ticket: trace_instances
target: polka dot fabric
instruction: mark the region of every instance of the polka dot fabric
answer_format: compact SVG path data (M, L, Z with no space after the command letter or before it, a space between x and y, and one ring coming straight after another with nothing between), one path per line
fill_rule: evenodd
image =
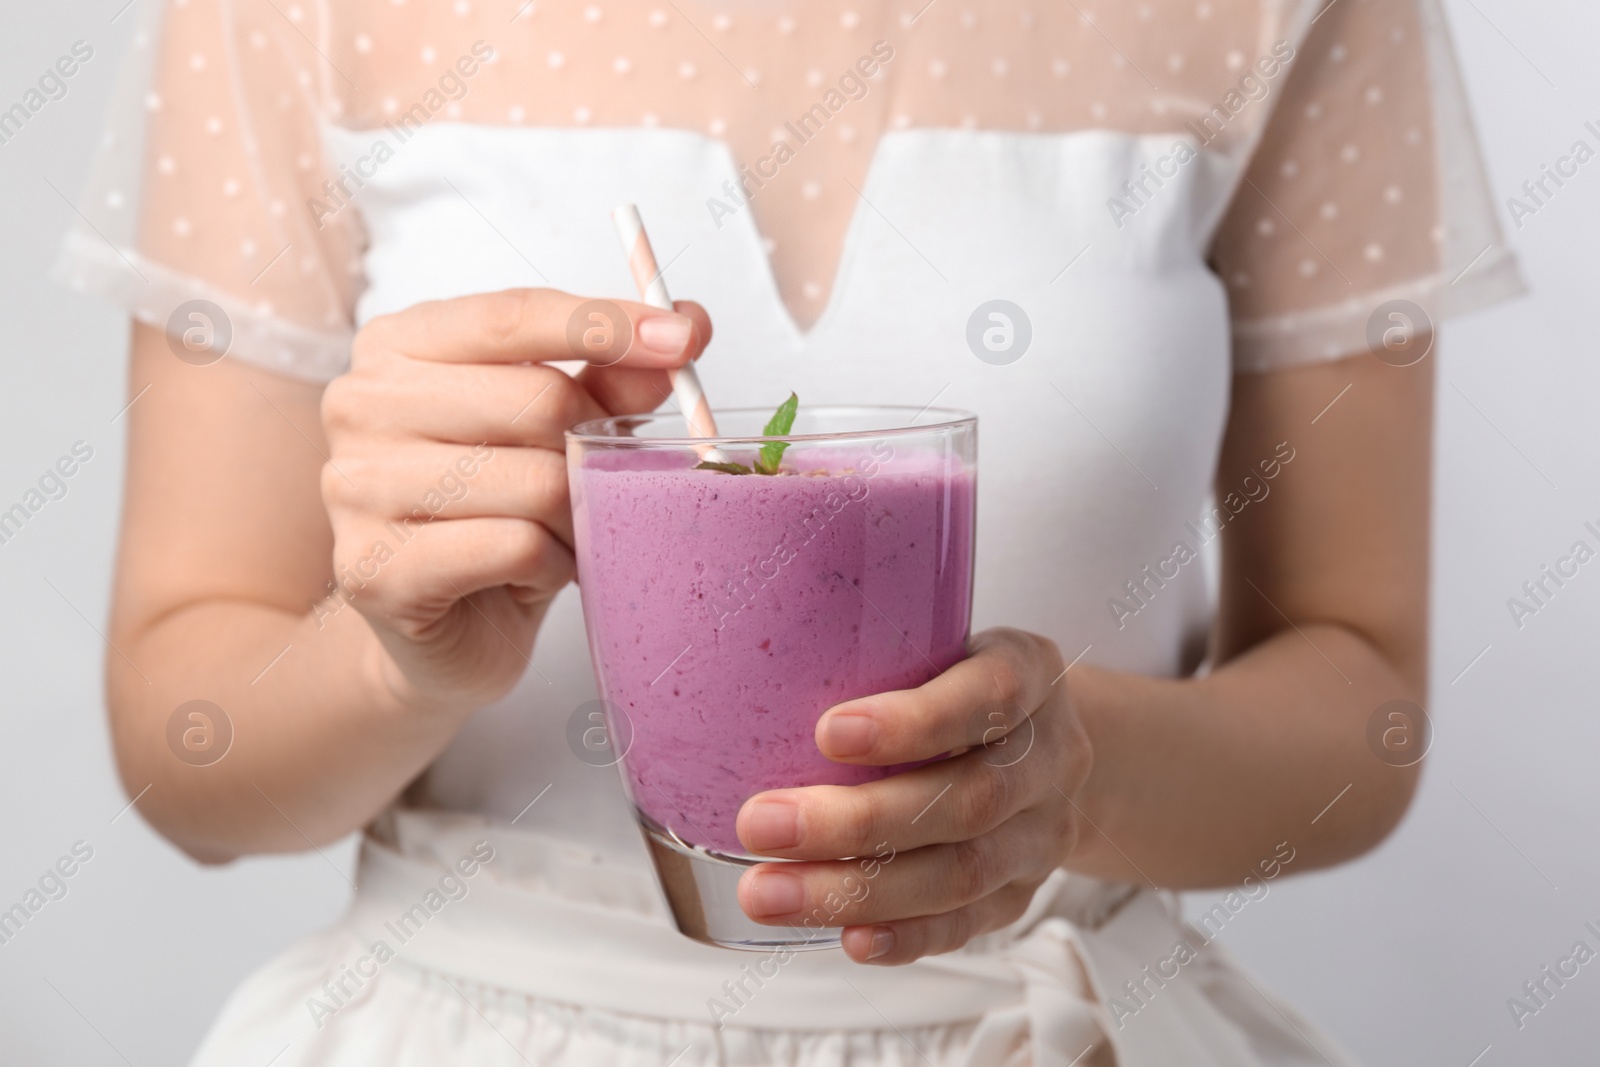
M159 322L181 299L214 298L235 318L237 354L304 376L327 378L340 369L362 284L360 192L324 151L323 127L370 129L412 121L531 127L680 128L725 141L742 169L743 189L725 192L731 205L747 195L783 301L802 328L827 308L845 239L881 137L898 129L944 128L1049 135L1096 129L1174 136L1223 159L1238 177L1233 201L1206 221L1215 230L1210 260L1229 294L1238 366L1249 370L1350 353L1376 294L1393 293L1435 303L1462 253L1446 240L1454 211L1472 216L1456 228L1498 240L1485 196L1441 197L1441 173L1463 159L1475 168L1469 129L1438 131L1439 93L1453 91L1432 0L1345 0L1329 5L1258 0L1179 0L1116 4L899 0L549 3L542 0L170 0L136 40L123 118L114 121L86 210L96 229L70 235L68 272L77 284L113 291L142 318ZM1108 214L1138 209L1148 187L1107 201ZM1498 252L1477 264L1482 275L1511 269Z

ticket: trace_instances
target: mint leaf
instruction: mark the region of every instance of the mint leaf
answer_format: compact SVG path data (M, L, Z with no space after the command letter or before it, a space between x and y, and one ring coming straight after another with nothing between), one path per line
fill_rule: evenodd
M779 436L786 435L791 431L797 411L798 403L797 394L791 392L790 396L781 404L763 429L763 436ZM788 446L788 442L773 442L762 446L756 468L761 473L769 475L777 475L782 457Z
M736 475L760 474L767 475L777 475L780 471L781 460L788 446L788 442L772 442L761 446L753 468L740 463L703 461L697 464L693 469L714 471ZM792 430L798 407L798 396L792 392L780 406L763 428L762 437L785 436Z
M694 470L712 470L735 475L748 475L754 473L750 467L736 463L719 463L704 461L694 466Z

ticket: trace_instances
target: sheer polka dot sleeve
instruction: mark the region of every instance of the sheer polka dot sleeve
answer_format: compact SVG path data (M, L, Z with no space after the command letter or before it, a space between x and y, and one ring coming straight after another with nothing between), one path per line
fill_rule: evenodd
M355 296L360 286L360 227L356 212L312 211L312 204L328 202L319 124L335 99L325 82L339 76L317 55L317 5L259 0L170 0L165 7L155 4L138 30L123 72L116 108L100 151L78 224L67 235L58 271L72 285L109 295L142 321L165 328L180 346L185 333L202 322L230 356L301 378L327 381L347 366Z
M1435 0L1343 0L1324 8L1300 43L1288 78L1212 247L1212 263L1228 290L1233 319L1236 370L1257 371L1366 351L1368 323L1389 301L1410 301L1430 322L1522 291L1516 265L1500 234L1443 21Z

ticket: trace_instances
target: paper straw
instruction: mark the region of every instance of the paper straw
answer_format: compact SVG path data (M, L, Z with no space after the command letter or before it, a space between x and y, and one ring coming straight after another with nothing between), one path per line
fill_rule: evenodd
M673 306L636 205L626 204L615 209L612 216L629 263L630 269L642 301L650 306L671 311ZM683 413L692 436L706 438L717 436L717 428L693 363L668 371L676 402ZM714 447L706 446L697 450L704 460L711 462L726 463L726 457Z

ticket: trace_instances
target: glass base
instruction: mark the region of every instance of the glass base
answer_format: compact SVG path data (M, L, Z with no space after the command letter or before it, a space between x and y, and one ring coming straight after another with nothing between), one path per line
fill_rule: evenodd
M674 834L640 815L640 823L659 881L678 929L692 939L725 948L752 951L827 949L840 946L840 928L768 925L755 922L744 913L737 899L737 884L744 871L760 862L785 862L780 860L760 861L731 857L684 842Z

